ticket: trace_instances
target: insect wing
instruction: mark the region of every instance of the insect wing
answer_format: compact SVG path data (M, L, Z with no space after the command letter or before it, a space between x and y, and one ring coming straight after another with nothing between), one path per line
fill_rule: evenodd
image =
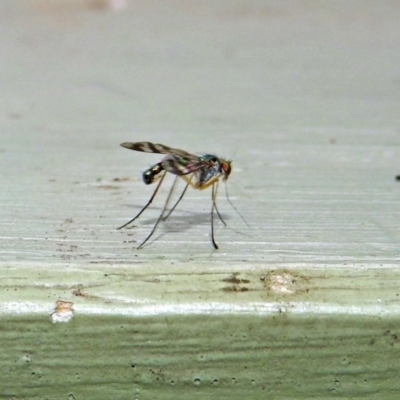
M195 161L184 157L177 157L172 154L168 154L161 162L163 167L166 171L179 176L189 174L198 170L206 167L206 164L197 157Z
M168 154L172 154L189 159L194 160L198 160L198 157L194 155L183 150L177 149L172 148L161 144L157 144L149 142L125 142L120 145L125 148L137 151L149 153Z

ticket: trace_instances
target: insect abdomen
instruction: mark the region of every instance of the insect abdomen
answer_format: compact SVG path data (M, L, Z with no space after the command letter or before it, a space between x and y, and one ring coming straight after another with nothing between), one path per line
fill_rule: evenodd
M144 174L142 175L144 183L148 185L148 184L152 184L154 182L155 178L158 174L164 170L161 163L157 163L159 164L156 164L142 173Z

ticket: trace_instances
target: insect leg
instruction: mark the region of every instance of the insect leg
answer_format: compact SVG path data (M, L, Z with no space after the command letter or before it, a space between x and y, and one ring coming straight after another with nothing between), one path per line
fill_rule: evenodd
M176 203L174 205L168 213L163 219L165 222L177 206L182 199L184 195L185 194L188 187L192 178L191 176L188 182L187 180L187 183L184 189Z
M225 226L227 225L220 214L216 204L216 200L218 185L219 181L217 180L213 186L212 187L214 190L214 186L215 184L215 192L213 197L214 207L216 211L218 216L221 221Z
M162 175L156 188L148 202L136 216L123 225L116 229L118 229L118 230L123 228L127 226L136 220L144 211L152 202L156 195L163 181L166 174L166 172L165 171Z
M214 236L214 217L215 199L215 187L216 186L212 185L212 200L211 219L211 235L212 243L215 249L218 249L218 246L215 241Z
M249 227L251 227L242 215L234 205L231 201L229 197L227 186L226 182L225 185L225 187L226 197L228 201L232 207L241 218L244 223Z
M137 248L138 249L142 248L143 246L150 238L154 233L159 223L163 218L163 216L168 205L169 201L171 197L177 181L178 177L179 176L177 176L174 181L163 207L161 212L149 235L146 238Z

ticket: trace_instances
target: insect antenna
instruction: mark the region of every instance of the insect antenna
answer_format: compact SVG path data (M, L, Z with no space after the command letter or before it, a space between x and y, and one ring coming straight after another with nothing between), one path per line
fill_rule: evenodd
M251 227L242 215L234 205L231 201L229 197L227 186L226 182L225 185L225 187L226 197L228 201L232 207L241 218L245 224L249 227Z
M164 214L166 210L171 197L177 182L178 176L176 176L163 207L161 212L149 235L146 238L137 248L138 249L142 248L145 243L149 240L154 233L158 225L163 218L163 214ZM165 177L165 172L164 175Z
M152 202L156 195L163 181L166 174L166 172L164 172L161 177L157 186L148 202L141 210L136 216L123 225L117 228L118 230L123 228L129 225L137 219L147 208Z

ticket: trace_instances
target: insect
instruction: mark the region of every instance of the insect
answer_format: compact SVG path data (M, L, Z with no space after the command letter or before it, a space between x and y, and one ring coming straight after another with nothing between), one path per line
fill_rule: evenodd
M151 153L165 154L165 157L158 163L143 172L143 182L148 185L158 181L158 183L152 195L147 203L136 216L117 229L126 227L136 220L147 208L151 204L157 193L164 179L167 172L177 175L168 195L163 208L151 232L146 238L138 247L138 249L142 248L147 241L151 238L161 220L166 220L180 202L189 186L198 190L203 190L211 187L211 198L212 202L211 213L211 240L215 249L219 249L214 238L214 209L220 220L226 225L219 212L216 205L216 198L219 179L226 181L230 175L231 171L231 161L208 154L197 156L182 150L171 148L165 145L148 142L125 142L120 145L125 148L137 151ZM186 183L184 190L174 205L164 217L178 177L183 179ZM238 212L229 199L227 191L226 193L228 200L233 207Z

